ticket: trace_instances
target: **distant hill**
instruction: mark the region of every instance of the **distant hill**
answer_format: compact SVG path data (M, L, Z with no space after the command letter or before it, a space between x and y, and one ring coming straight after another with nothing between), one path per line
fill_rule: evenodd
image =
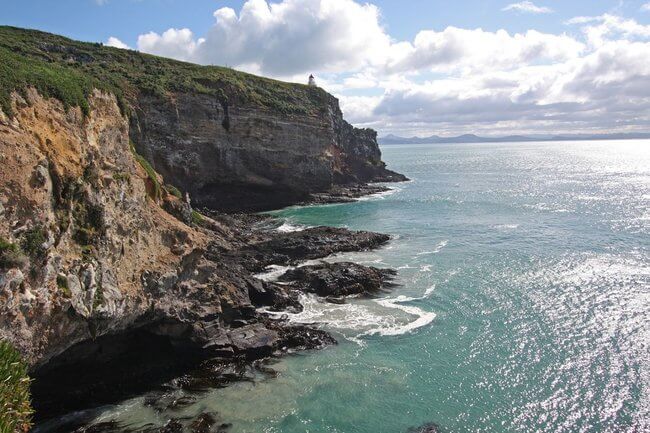
M404 144L426 144L449 143L484 143L509 142L559 141L592 140L611 140L634 139L650 139L650 133L615 133L611 134L577 134L545 135L541 134L533 135L514 135L499 137L482 137L472 134L468 134L452 137L443 137L435 135L427 137L402 137L391 134L379 138L379 143L383 145Z

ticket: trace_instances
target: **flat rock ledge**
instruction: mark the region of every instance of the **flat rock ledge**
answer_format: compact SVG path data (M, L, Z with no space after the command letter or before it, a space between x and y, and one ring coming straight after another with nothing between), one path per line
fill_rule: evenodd
M247 246L234 253L242 265L252 272L261 272L271 265L296 265L303 261L323 258L333 254L342 252L365 251L377 248L385 244L391 239L389 235L365 231L352 231L347 229L321 226L294 232L276 234L269 239L265 239Z

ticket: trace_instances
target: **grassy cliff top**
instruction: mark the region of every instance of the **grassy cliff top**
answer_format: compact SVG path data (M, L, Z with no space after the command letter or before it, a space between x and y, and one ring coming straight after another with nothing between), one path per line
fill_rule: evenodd
M10 95L14 91L22 92L29 86L33 86L45 96L59 99L66 106L80 106L86 115L88 111L87 97L94 88L111 92L116 95L123 111L127 112L139 94L145 93L163 96L176 92L184 92L213 95L223 101L244 105L269 108L287 114L316 115L323 109L329 95L321 89L304 85L288 83L252 75L228 68L213 66L202 66L141 53L131 50L118 49L95 43L78 42L64 37L38 31L5 26L0 26L0 108L11 115Z

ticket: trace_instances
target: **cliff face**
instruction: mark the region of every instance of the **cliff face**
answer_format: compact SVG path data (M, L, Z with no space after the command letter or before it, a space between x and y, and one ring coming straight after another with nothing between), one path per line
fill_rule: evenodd
M11 340L33 365L40 365L77 342L126 328L149 310L161 308L143 288L143 272L165 274L173 281L184 260L206 245L205 236L165 212L151 197L152 183L129 149L128 123L120 113L114 97L96 92L90 99L91 115L85 120L79 109L65 110L60 102L44 99L32 90L27 92L27 99L16 96L14 120L0 113L0 152L2 168L0 172L0 201L1 205L0 236L5 243L17 246L21 251L0 269L0 336Z
M0 26L0 105L7 115L11 115L11 95L33 85L41 94L61 100L66 107L79 106L86 115L91 111L86 97L97 89L116 95L119 107L130 119L130 136L138 151L172 184L191 195L195 203L213 208L231 210L262 210L305 200L309 194L323 192L335 186L375 181L405 180L403 176L387 170L383 162L374 131L354 128L344 120L337 99L317 87L282 82L219 67L195 65L129 51L74 41L55 35Z
M158 98L144 95L138 99L136 113L132 120L131 137L137 148L169 182L190 194L194 203L215 209L230 210L261 210L275 208L305 200L310 193L327 191L334 185L356 184L374 181L389 181L404 180L401 176L385 168L376 139L376 131L354 128L343 119L337 99L329 95L325 97L320 111L312 115L286 114L265 108L224 102L207 95L176 93L170 98Z

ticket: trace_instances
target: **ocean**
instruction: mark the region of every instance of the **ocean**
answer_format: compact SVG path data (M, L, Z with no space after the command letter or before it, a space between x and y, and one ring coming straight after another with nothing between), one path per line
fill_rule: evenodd
M261 374L254 380L207 391L196 402L169 415L144 406L144 396L101 409L95 421L118 420L135 427L150 423L161 425L171 416L195 415L208 410L217 412L232 425L232 433L300 433L311 432L370 433L403 433L422 424L435 423L441 432L547 432L551 433L650 432L650 140L385 146L382 150L389 167L412 178L410 182L389 185L393 190L352 203L288 208L272 213L283 219L282 230L298 230L305 226L328 225L390 233L392 242L378 251L337 255L328 261L354 260L363 264L397 269L396 287L372 299L353 299L342 305L325 303L304 295L305 312L289 316L293 322L318 324L335 335L340 344L323 350L289 356L271 365L276 375Z

